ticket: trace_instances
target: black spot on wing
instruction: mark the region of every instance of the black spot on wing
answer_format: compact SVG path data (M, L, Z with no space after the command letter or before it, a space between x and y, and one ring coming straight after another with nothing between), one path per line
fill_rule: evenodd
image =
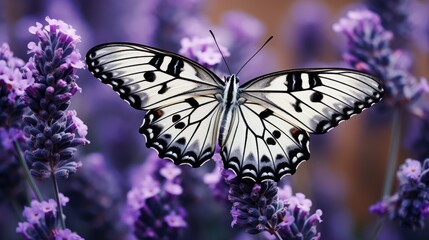
M156 78L156 76L153 71L148 71L144 73L143 76L146 81L150 82L154 82Z
M181 116L179 114L175 114L174 116L173 114L172 121L173 123L176 122L181 119Z
M320 78L318 74L313 72L309 72L308 74L309 84L310 88L315 88L313 87L321 86L323 85Z
M186 102L192 106L190 107L197 108L199 105L198 101L197 101L193 98L188 98L184 100Z
M275 130L273 131L273 135L276 139L280 138L281 134L281 132L277 130Z
M184 145L186 143L186 139L183 137L182 137L178 139L177 138L176 143L177 143L181 145Z
M287 73L285 85L287 86L287 90L290 91L296 91L303 90L302 85L301 72L292 72L288 74Z
M276 143L276 142L273 138L269 137L268 137L266 141L268 145L275 145Z
M259 113L259 117L263 119L267 118L268 117L273 114L273 111L269 109L265 109L265 110Z
M168 89L167 83L163 83L165 84L162 84L161 88L158 92L158 94L164 94Z
M176 124L175 127L177 129L182 129L187 125L183 122L180 122Z
M321 92L317 91L316 91L310 95L310 101L315 102L321 102L321 101L323 98L323 94Z
M179 75L183 70L184 64L183 60L182 60L178 58L173 57L168 65L166 72L171 75L175 76L179 76Z
M301 103L301 101L297 99L295 104L292 104L292 105L294 108L296 112L302 112L302 109L300 105Z
M155 68L160 69L161 66L164 60L164 56L163 55L155 54L155 55L149 62L149 64L155 67Z

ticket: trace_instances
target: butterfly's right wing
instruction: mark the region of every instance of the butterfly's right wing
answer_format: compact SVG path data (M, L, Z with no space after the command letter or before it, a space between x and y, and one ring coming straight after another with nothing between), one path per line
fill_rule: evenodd
M147 46L129 43L107 43L95 47L88 51L86 58L89 71L97 78L109 85L118 93L120 97L126 101L133 107L137 109L144 110L153 109L179 102L191 97L217 93L221 93L224 83L212 72L191 60L176 54Z
M148 110L145 116L140 131L146 138L148 147L154 147L158 152L160 157L170 159L176 164L187 164L197 168L213 156L217 138L219 121L221 113L219 100L221 96L224 83L213 73L196 62L176 54L151 47L129 43L109 43L94 47L88 53L86 59L89 70L104 83L108 84L126 101L133 107L140 110Z

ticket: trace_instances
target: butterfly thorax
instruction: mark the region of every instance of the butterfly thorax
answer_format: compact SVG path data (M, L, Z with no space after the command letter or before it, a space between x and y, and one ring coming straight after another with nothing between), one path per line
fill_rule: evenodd
M237 104L238 98L238 91L239 81L236 75L231 75L227 77L225 77L225 87L223 95L223 106L226 108L231 107L229 106L233 105Z

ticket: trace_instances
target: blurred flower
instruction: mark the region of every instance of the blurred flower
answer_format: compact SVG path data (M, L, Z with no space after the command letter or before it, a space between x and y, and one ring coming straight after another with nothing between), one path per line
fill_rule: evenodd
M219 202L225 204L223 205L227 205L230 203L227 197L229 193L229 186L227 182L236 176L232 171L224 169L222 159L219 151L220 147L216 148L214 156L212 158L216 165L212 172L209 172L204 175L203 178L204 183L208 185L214 198Z
M79 229L79 233L87 239L122 239L126 234L126 226L120 221L122 208L121 204L121 200L122 193L120 187L120 178L101 153L93 153L81 158L85 165L78 173L63 186L62 191L70 197L70 201L69 208L65 209L65 214L68 216L67 221L67 225L75 229Z
M376 13L380 16L381 21L384 28L394 33L395 38L394 40L397 44L402 45L407 41L410 35L411 31L411 25L409 21L411 3L414 1L408 0L395 0L391 1L375 0L366 0L366 3L369 9L370 10Z
M31 207L25 207L22 214L26 220L23 222L19 222L17 227L16 232L21 234L25 239L30 239L63 240L65 239L70 240L84 240L80 236L72 232L68 229L61 229L59 217L57 213L57 204L55 200L49 199L48 201L44 201L40 202L35 200L31 201ZM60 193L59 196L60 202L62 206L66 205L69 199Z
M157 159L157 162L149 161L143 165L150 165L149 169L141 168L139 172L133 172L140 178L134 185L127 195L127 202L128 208L126 216L124 216L133 227L134 236L138 239L176 239L180 234L182 229L187 228L187 223L185 220L186 212L179 202L179 197L183 191L181 185L181 169L172 163L164 160ZM153 169L153 163L156 167Z
M429 2L421 1L412 1L410 13L410 16L409 16L412 28L412 33L411 31L413 41L415 42L420 49L425 51L425 52L429 51L429 17L427 13L427 9L429 8Z
M429 155L429 119L414 118L409 120L408 128L405 134L405 137L403 141L406 146L413 154L417 159L423 159ZM428 117L429 115L424 114Z
M33 115L23 118L26 125L24 131L29 140L25 158L31 163L31 172L33 176L40 178L47 178L54 174L59 177L67 177L81 166L81 162L74 162L73 159L77 146L89 143L85 136L87 127L76 116L76 111L66 110L70 104L70 98L80 90L75 81L79 77L75 74L76 70L85 67L81 59L75 44L81 41L74 28L60 20L45 17L49 25L43 26L40 22L29 28L29 32L40 38L38 43L31 42L28 46L29 52L33 54L26 66L32 71L35 82L26 89L24 98L26 103L32 111Z
M199 38L201 37L193 37L192 39L188 38L183 38L181 41L181 48L179 51L180 54L194 60L200 64L208 68L213 69L222 61L222 56L215 44L214 39L211 37ZM230 56L228 49L219 44L220 51L222 51L223 56L226 57Z
M326 37L327 37L326 25L328 14L328 10L326 5L324 2L311 0L306 0L304 1L298 1L292 4L291 8L288 11L287 18L284 25L285 32L284 37L286 43L291 44L290 48L293 50L294 56L293 58L297 67L305 66L310 63L312 64L320 58L323 50L326 49L327 41ZM305 11L305 17L302 16Z
M204 31L204 36L208 35L209 28L206 25L207 21L201 10L207 1L195 0L182 0L178 1L170 0L144 0L137 4L133 1L130 2L131 11L134 11L129 18L125 18L126 25L131 27L125 29L129 39L134 39L139 42L175 52L179 49L180 38L193 36L202 36L200 31Z
M254 234L265 231L282 239L300 239L311 240L320 239L321 234L316 230L316 224L322 222L321 218L322 212L319 208L315 213L310 215L310 211L312 204L311 200L307 199L304 194L300 193L293 195L290 186L286 185L283 189L278 189L276 182L272 181L263 182L259 184L249 180L243 180L239 181L236 177L227 181L230 185L229 199L233 204L231 211L233 219L231 226L237 225L245 227L247 232Z
M261 21L255 17L248 14L242 11L227 11L222 18L222 23L216 35L219 42L226 46L232 54L227 61L232 72L236 74L243 65L252 55L259 48L265 32L265 27ZM255 58L250 61L243 72L241 72L239 76L243 83L259 75L264 74L275 69L275 62L273 56L269 54L265 51L261 51ZM226 72L225 67L221 71Z
M424 94L429 92L426 79L422 79L419 81L409 73L410 61L409 56L402 50L392 50L389 45L393 37L392 33L385 30L381 24L379 16L374 13L367 10L358 10L349 12L347 17L342 19L333 26L334 31L339 32L345 35L348 43L347 51L344 55L344 59L353 67L358 70L366 72L383 81L385 85L385 99L393 105L410 105L417 100Z
M380 216L388 216L392 221L397 221L402 225L414 230L420 229L424 227L424 220L429 219L429 159L424 160L423 165L418 161L411 159L407 159L404 164L401 165L397 173L397 177L399 181L399 189L394 195L389 198L375 204L370 207L370 212Z
M3 43L0 47L0 160L0 199L3 200L6 198L17 200L16 195L22 193L21 185L22 181L18 161L15 160L17 156L14 147L14 142L23 145L25 141L25 138L22 130L23 126L22 119L23 115L28 110L21 97L24 93L25 88L34 81L29 72L24 66L24 62L20 59L13 56L7 43Z

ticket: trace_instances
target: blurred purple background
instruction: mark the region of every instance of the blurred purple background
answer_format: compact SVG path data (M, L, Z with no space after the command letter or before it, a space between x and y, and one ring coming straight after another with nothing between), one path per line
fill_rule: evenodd
M0 0L0 43L7 42L17 57L27 60L27 43L34 40L28 29L37 22L44 22L45 16L63 20L74 27L83 40L78 46L83 57L93 45L113 41L135 42L178 52L182 37L209 36L209 29L213 30L219 43L228 48L231 55L227 60L232 71L237 71L268 37L273 35L274 39L258 54L239 75L243 82L262 74L277 70L302 67L347 67L341 56L345 48L344 37L332 31L332 25L345 15L347 10L372 6L376 9L383 9L377 5L384 1L324 1L308 0L304 1L186 0L121 0L90 1L54 0L50 1ZM129 231L122 218L127 194L133 182L128 176L143 164L150 166L154 151L146 148L144 137L137 132L145 113L131 108L108 87L90 75L87 70L80 70L78 82L83 91L72 100L72 106L88 127L90 144L79 149L79 158L83 163L82 169L68 179L61 182L60 190L72 200L65 210L68 227L87 239L126 239ZM390 131L390 112L382 107L372 108L357 116L325 135L313 136L311 144L312 154L311 160L302 164L296 174L281 181L290 182L295 192L302 192L313 201L314 206L323 210L323 223L319 225L323 239L365 239L374 228L376 217L369 213L368 207L380 199L387 161ZM201 177L213 168L213 162L197 170L182 166L183 203L186 209L188 226L182 239L258 239L258 236L244 234L238 229L231 229L229 207L214 199ZM391 29L399 36L393 46L406 49L411 57L411 68L414 75L429 77L429 1L392 1L400 7L408 25L404 24L396 16L396 25L405 26L400 30ZM409 157L421 160L429 156L429 127L427 120L408 114L403 124L399 162ZM428 227L415 233L398 227L397 223L388 223L382 229L378 239L428 239ZM5 201L0 206L0 233L2 239L21 239L14 231L18 220ZM221 64L220 69L226 72L226 68Z

